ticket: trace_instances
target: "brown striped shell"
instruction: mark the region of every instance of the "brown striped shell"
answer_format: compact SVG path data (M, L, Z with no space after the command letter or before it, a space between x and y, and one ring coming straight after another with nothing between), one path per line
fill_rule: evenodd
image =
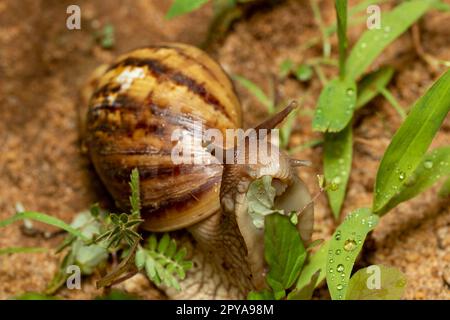
M140 178L142 214L145 221L144 228L153 231L169 231L186 227L202 220L220 209L219 194L222 169L221 165L209 165L205 166L184 164L175 165L171 158L171 152L175 142L171 142L172 132L178 128L184 129L186 135L193 135L195 124L201 122L204 129L216 128L224 132L228 128L237 128L241 126L241 109L231 81L220 66L201 50L191 46L179 44L164 44L162 45L135 50L118 58L97 80L97 86L90 100L86 128L86 143L89 153L97 172L119 207L128 208L129 199L129 174L134 167L139 168ZM205 157L212 156L203 149L198 152L205 153Z

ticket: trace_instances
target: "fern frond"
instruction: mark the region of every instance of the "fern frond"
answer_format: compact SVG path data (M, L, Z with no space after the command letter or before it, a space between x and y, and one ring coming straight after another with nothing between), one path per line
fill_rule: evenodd
M166 232L158 242L158 240L155 234L153 234L148 238L146 246L143 248L139 248L136 254L136 265L138 269L145 269L147 276L157 285L163 284L170 287L173 287L178 290L182 290L178 281L184 279L186 275L186 271L192 268L192 262L184 259L187 253L186 248L177 249L177 245L175 240L170 238L170 237Z
M131 214L140 217L140 198L139 177L139 172L137 168L133 168L130 178L130 183L129 183L131 190L131 194L129 200L130 200L131 208Z

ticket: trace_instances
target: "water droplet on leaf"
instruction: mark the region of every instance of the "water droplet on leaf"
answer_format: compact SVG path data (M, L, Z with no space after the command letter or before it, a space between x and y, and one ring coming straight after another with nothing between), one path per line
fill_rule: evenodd
M356 247L357 246L356 242L352 239L349 239L345 241L344 246L344 250L349 251L353 251Z

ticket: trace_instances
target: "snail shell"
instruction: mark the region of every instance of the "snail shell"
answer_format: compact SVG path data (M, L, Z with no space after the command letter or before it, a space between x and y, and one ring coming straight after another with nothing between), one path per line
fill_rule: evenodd
M138 168L140 173L142 216L145 221L143 227L150 231L169 231L183 228L200 221L220 210L219 196L222 167L217 165L174 164L171 158L171 152L175 142L171 142L171 136L175 129L182 129L185 135L194 135L195 126L200 122L204 129L213 128L220 129L224 135L226 128L241 128L241 108L232 83L221 67L201 50L191 46L179 44L165 44L136 50L119 57L97 80L97 86L89 102L86 129L86 146L98 174L120 208L129 208L129 174L133 168ZM211 157L207 150L195 150L206 157Z

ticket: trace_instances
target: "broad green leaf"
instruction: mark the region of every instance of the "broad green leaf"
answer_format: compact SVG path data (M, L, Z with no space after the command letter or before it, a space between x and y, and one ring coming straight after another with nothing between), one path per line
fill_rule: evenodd
M49 249L46 248L30 247L11 247L7 248L0 248L0 255L12 254L21 253L40 253L45 252Z
M347 61L347 76L352 79L356 79L360 77L380 54L385 48L402 34L416 21L430 9L435 0L414 0L410 1L404 1L389 12L383 13L382 18L382 28L367 30L359 39L352 49Z
M268 265L269 271L266 278L267 282L273 290L276 299L284 298L284 291L292 286L297 279L299 275L307 254L299 233L296 227L290 222L289 217L275 213L270 215L266 216L265 221L264 243L265 249L265 259Z
M444 183L441 188L439 192L439 196L445 198L450 196L450 178L448 178Z
M352 136L352 127L351 122L344 130L338 133L325 133L324 152L324 170L325 180L329 183L337 184L337 189L327 190L327 193L330 205L335 218L338 219L340 214L341 208L344 201L352 164L353 141Z
M357 93L356 84L354 81L347 78L342 80L337 78L330 81L321 92L313 121L313 129L317 131L326 132L338 132L344 129L349 123L352 117L356 102Z
M287 300L310 300L313 294L315 288L318 282L318 279L320 275L320 270L319 270L312 276L310 281L305 287L301 288L296 288L288 294Z
M274 300L275 298L272 292L268 290L262 290L262 291L255 292L257 291L251 291L248 295L247 300Z
M374 265L358 270L351 278L348 285L346 300L399 300L403 295L406 288L407 280L406 276L396 268L388 267L381 265Z
M256 228L262 229L264 226L264 218L268 215L278 211L273 209L276 192L275 188L272 185L272 176L263 176L263 177L254 181L250 184L246 195L248 203L248 212L252 219L252 221Z
M346 55L348 43L347 36L347 4L348 6L347 0L335 0L335 5L337 17L337 32L338 36L339 58L339 65L341 79L345 77L345 71Z
M66 231L70 233L75 236L87 241L88 239L78 230L72 227L63 221L57 218L42 213L36 212L22 212L14 215L7 219L0 221L0 228L4 227L15 222L26 219L34 220L48 224L57 227Z
M316 253L311 256L309 256L302 270L299 278L296 284L296 289L301 289L307 286L310 282L314 274L318 273L318 278L316 284L316 286L322 282L325 278L326 272L326 267L328 252L329 245L330 241L328 239Z
M395 195L390 200L378 214L384 214L402 202L406 201L416 196L430 187L440 179L450 175L450 146L436 149L424 156L423 160L412 174L399 189Z
M374 213L385 212L384 208L395 195L400 188L409 180L421 161L431 142L447 115L450 109L450 70L440 77L440 78L414 106L411 110L407 118L394 136L384 155L377 173L373 206Z
M166 15L166 19L171 19L178 16L189 13L197 9L198 9L209 1L210 0L174 0Z
M234 75L233 78L235 80L245 88L254 96L258 99L258 101L266 107L269 113L274 113L275 109L274 103L273 102L264 92L261 88L250 80L244 77L238 75Z
M379 94L381 88L385 88L389 83L392 78L394 73L394 68L387 66L389 67L383 67L373 72L368 74L361 79L358 84L358 95L356 105L356 110L364 106Z
M109 253L104 243L98 243L88 244L83 240L78 238L71 242L71 252L68 254L72 255L71 259L73 259L72 264L75 264L79 266L83 275L90 275L102 264L108 259ZM102 227L99 221L93 218L89 211L85 211L78 214L73 220L71 224L71 227L80 231L86 239L91 240L95 235L99 234ZM67 274L64 269L62 272L65 276Z
M328 287L332 300L341 300L345 299L349 280L352 269L356 259L363 245L367 233L371 231L378 222L379 217L366 208L362 208L354 211L347 216L342 224L338 227L330 241L326 267L326 277Z

